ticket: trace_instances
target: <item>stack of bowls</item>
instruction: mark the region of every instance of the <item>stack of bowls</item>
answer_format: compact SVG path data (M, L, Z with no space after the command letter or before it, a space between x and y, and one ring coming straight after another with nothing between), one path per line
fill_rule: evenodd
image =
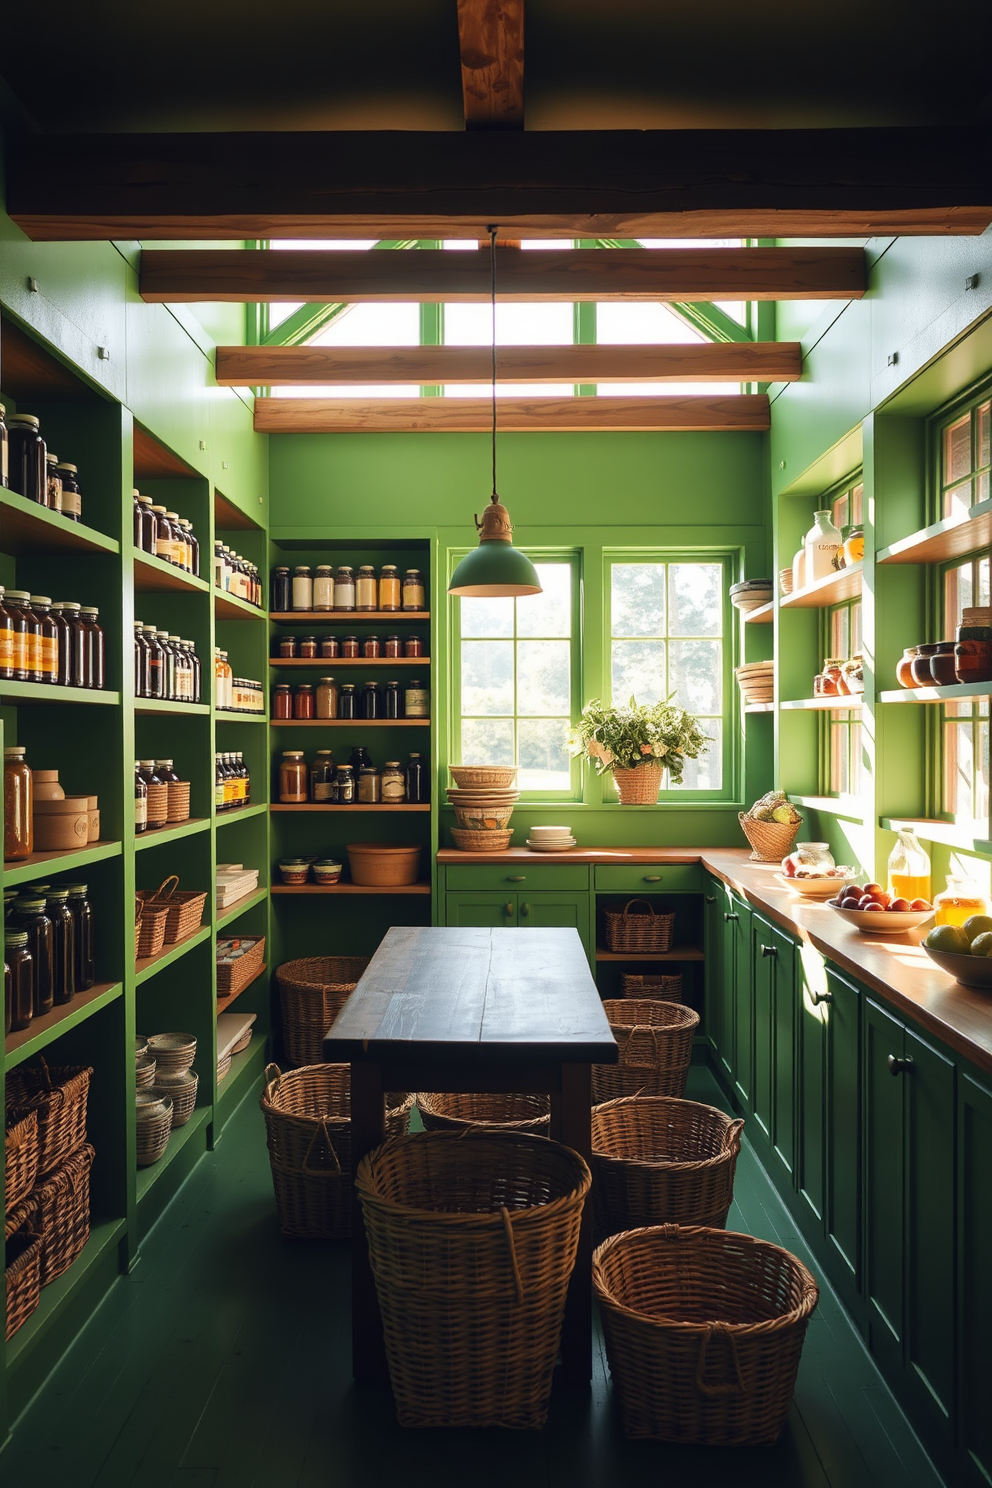
M509 847L512 837L509 825L513 810L520 793L516 788L517 767L481 765L450 766L456 785L447 791L447 796L455 811L456 825L452 830L453 841L458 849L473 851L498 851Z
M190 1069L194 1061L196 1052L196 1036L187 1033L170 1032L154 1035L149 1038L149 1054L155 1058L157 1066L156 1074L177 1073Z
M577 844L568 826L537 825L531 827L526 846L533 851L558 852L569 850Z
M774 594L774 587L771 579L746 580L732 585L729 592L731 601L737 609L747 612L771 602Z

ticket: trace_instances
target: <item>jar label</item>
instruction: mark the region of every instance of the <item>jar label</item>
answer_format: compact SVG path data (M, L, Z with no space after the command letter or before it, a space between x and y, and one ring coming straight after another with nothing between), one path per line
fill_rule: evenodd
M40 644L41 638L37 633L25 632L24 637L25 667L29 672L37 672L41 670L41 649Z
M332 782L319 782L315 784L313 793L315 802L331 802L334 798L335 788Z
M405 796L405 782L403 776L382 776L382 801L398 802L403 800Z
M38 637L40 661L39 670L48 675L56 675L58 668L58 651L57 638L49 635L42 635Z
M147 821L147 801L146 797L142 796L135 799L135 822L136 826L146 825Z
M81 493L69 491L63 488L62 503L62 514L77 515L81 515Z
M6 623L0 622L0 668L11 669L15 666L14 632L11 623L6 620Z
M405 712L407 717L426 717L429 709L429 692L425 689L418 689L408 688L405 693Z

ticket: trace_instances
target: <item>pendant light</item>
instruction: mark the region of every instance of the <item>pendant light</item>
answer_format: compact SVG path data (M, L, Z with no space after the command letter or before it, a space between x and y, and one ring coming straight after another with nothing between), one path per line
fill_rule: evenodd
M474 597L508 597L533 595L543 591L534 565L526 555L512 546L512 525L506 508L499 501L496 484L497 393L496 384L496 226L490 226L492 342L492 487L491 504L485 509L481 521L477 515L474 520L479 533L479 546L460 561L451 578L448 592L455 595Z

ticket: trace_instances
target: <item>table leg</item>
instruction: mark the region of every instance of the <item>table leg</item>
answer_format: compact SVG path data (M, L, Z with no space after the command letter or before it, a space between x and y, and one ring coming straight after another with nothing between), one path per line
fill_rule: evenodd
M364 1383L380 1382L387 1378L387 1373L382 1328L358 1191L352 1190L352 1339L353 1373L356 1381ZM365 1155L383 1142L385 1137L385 1108L381 1066L366 1062L351 1063L351 1116L352 1172L356 1174L360 1162Z
M591 1196L586 1196L575 1266L568 1290L561 1340L561 1358L562 1374L570 1383L588 1386L592 1371L592 1298L591 1275L592 1241L592 1213ZM552 1100L552 1121L554 1125L554 1107L558 1105L559 1141L581 1154L587 1163L591 1163L591 1070L589 1065L563 1064L561 1068L561 1093L558 1101Z

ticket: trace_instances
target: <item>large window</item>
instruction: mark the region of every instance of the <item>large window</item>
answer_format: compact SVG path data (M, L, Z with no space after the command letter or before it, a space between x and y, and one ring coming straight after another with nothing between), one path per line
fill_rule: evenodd
M724 715L727 681L728 648L725 644L725 598L730 584L725 564L719 561L616 558L609 561L609 662L612 701L625 704L633 695L640 704L669 698L698 717L703 730L710 740L708 751L697 760L687 762L681 786L671 788L680 791L719 792L730 772L726 771ZM663 789L670 788L666 775Z
M941 801L943 814L963 823L987 822L989 810L990 746L989 731L989 700L988 696L941 704L942 758ZM946 568L943 573L943 635L953 637L966 609L990 605L990 561L987 554L976 554L962 562Z
M990 484L992 405L987 397L941 425L939 449L939 517L965 514L970 507L990 497Z

